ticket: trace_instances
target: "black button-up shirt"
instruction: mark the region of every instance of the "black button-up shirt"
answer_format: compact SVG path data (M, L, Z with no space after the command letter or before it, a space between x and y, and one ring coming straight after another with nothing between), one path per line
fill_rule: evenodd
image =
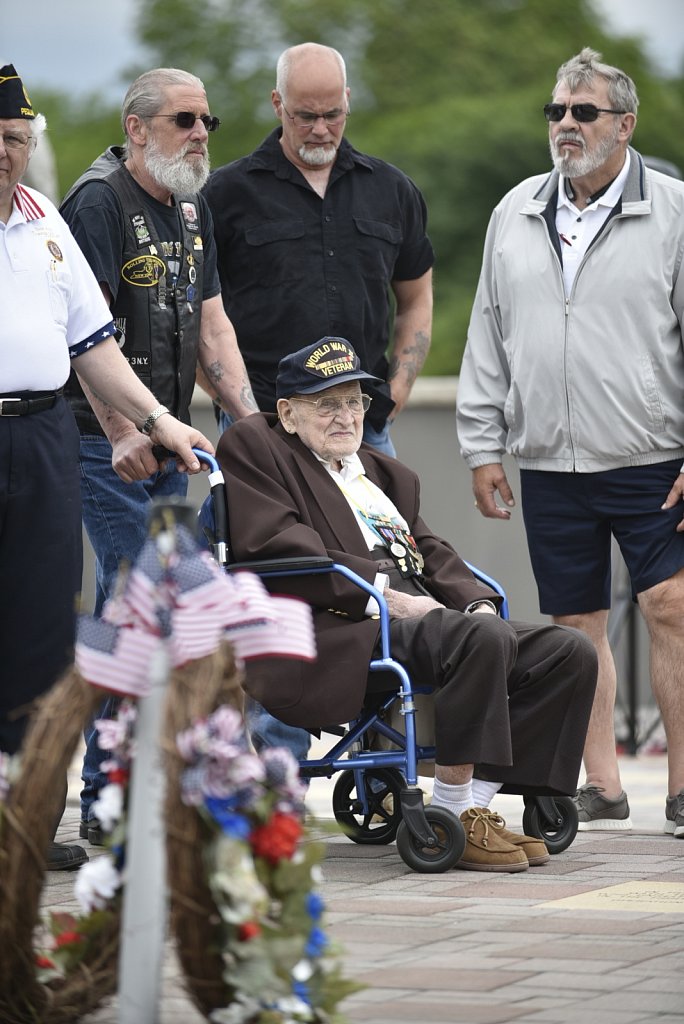
M426 231L427 211L421 192L403 172L382 160L359 153L343 138L332 170L325 195L322 199L281 151L279 128L269 135L255 152L213 172L204 191L213 216L219 272L225 309L233 324L259 407L266 412L275 410L275 373L281 357L327 335L344 337L355 347L364 369L386 380L390 313L390 281L414 280L427 273L435 259ZM375 397L368 419L382 425L393 404L377 390L363 386Z

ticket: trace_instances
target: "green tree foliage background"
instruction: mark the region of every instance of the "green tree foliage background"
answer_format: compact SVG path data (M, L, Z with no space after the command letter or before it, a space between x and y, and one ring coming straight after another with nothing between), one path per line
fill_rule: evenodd
M353 110L346 132L355 146L400 166L421 187L429 208L429 230L437 255L435 274L435 328L426 374L458 373L487 223L493 206L518 180L551 167L542 107L550 96L558 66L587 44L602 52L605 60L626 70L636 82L641 102L634 144L644 154L658 155L684 168L683 77L665 79L654 73L637 41L610 38L587 0L428 0L202 0L140 0L137 30L151 57L144 67L129 68L123 91L138 73L154 66L177 66L191 71L204 80L212 111L221 117L221 129L210 141L214 167L251 151L275 124L270 102L276 57L286 46L309 39L335 46L346 58ZM33 97L48 116L63 191L108 144L122 140L118 112L97 101L78 105L57 94Z

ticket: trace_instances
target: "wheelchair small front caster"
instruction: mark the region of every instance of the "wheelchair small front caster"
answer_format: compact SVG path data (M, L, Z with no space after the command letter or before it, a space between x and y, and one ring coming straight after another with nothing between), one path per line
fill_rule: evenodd
M522 822L524 834L542 838L550 854L557 854L568 848L575 838L578 831L578 814L576 806L571 797L537 797L525 802Z
M432 843L424 842L412 833L404 820L399 826L397 833L397 849L404 862L415 871L423 873L441 873L453 867L462 858L466 844L466 837L462 822L453 814L444 808L428 806L424 811L427 824L434 834L436 842Z

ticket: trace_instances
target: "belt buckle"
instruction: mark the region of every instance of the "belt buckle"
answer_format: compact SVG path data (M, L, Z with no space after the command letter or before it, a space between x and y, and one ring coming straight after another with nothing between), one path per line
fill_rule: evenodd
M0 416L16 416L20 414L18 412L14 413L9 410L4 408L7 403L19 402L23 400L15 397L8 398L0 399Z

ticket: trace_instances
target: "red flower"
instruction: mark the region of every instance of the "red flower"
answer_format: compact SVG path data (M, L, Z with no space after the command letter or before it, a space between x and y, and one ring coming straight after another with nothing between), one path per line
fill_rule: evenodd
M298 840L302 832L302 827L300 822L296 817L276 811L267 824L255 828L250 837L250 842L254 855L263 858L274 865L283 859L291 859L296 849Z
M85 938L82 934L75 931L64 931L56 936L54 943L56 949L69 945L81 942Z
M56 967L55 963L47 957L40 955L36 955L35 959L35 963L38 968L45 969L55 969Z
M245 922L238 927L238 937L240 941L248 941L256 937L261 934L261 929L258 923L254 921L249 922Z
M108 773L108 779L110 783L123 786L127 785L129 778L129 772L127 769L120 767L112 768Z

